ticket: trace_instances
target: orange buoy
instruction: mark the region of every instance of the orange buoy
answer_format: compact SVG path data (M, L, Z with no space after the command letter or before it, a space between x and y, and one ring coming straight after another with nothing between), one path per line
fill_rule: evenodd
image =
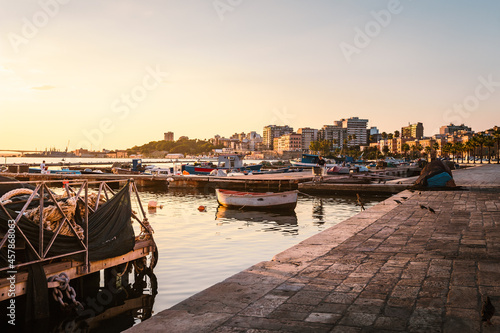
M205 212L206 210L206 206L199 206L198 209L200 212Z

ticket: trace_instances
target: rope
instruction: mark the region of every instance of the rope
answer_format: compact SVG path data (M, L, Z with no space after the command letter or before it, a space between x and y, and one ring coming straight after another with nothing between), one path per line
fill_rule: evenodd
M68 221L76 230L78 238L83 239L84 237L84 231L82 227L75 222L74 218L77 205L76 197L72 197L63 202L59 203L60 209L55 205L51 205L43 208L43 219L42 224L45 230L56 231L66 215ZM38 224L40 220L40 207L39 207L26 211L26 216L33 221ZM70 226L66 222L60 230L60 234L68 236L75 236ZM64 216L61 212L61 209L64 214Z
M33 193L33 190L25 188L18 188L20 189L15 189L10 191L6 193L1 197L0 198L0 202L4 204L8 203L10 202L3 202L8 200L11 202L9 199L15 196L27 194L30 195Z

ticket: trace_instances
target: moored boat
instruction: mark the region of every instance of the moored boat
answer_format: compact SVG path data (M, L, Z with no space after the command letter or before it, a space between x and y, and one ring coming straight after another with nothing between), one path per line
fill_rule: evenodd
M243 156L235 154L227 154L223 155L218 155L218 164L216 165L210 162L204 163L200 163L193 165L188 164L184 166L184 170L190 174L208 175L214 170L220 170L220 169L228 171L233 170L236 172L245 172L258 171L262 168L262 164L250 165L243 165Z
M320 155L310 154L302 154L302 157L300 161L292 160L290 162L293 166L298 167L307 168L311 168L317 166L318 166L319 156ZM331 161L332 160L326 160L326 167L329 168L337 166L335 160Z
M296 207L298 194L298 191L274 192L259 193L255 192L245 192L221 189L216 189L216 194L219 204L226 207L245 209L282 210L292 210Z

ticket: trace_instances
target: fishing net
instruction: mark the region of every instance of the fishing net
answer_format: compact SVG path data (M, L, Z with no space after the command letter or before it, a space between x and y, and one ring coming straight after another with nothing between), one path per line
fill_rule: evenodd
M107 202L103 202L95 212L89 215L88 243L90 260L97 260L122 255L132 250L135 243L135 236L131 221L132 211L129 190L128 183ZM66 200L59 205L77 231L77 238L66 221L63 226L64 233L60 233L56 238L48 253L49 257L75 252L83 249L79 239L83 234L83 208L76 204L76 199L73 197ZM33 208L20 218L18 225L35 249L39 249L39 208ZM44 222L43 247L47 247L63 218L62 214L54 204L44 207ZM0 209L0 235L8 232L8 225L9 215L14 218L18 215L8 204ZM0 267L7 267L5 245L0 252ZM20 233L16 231L16 243L20 245L23 241Z

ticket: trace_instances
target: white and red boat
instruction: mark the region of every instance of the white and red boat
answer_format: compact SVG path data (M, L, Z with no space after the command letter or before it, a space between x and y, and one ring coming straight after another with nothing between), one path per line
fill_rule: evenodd
M274 192L259 193L253 192L243 192L231 190L216 189L216 194L219 204L223 206L244 209L253 209L276 210L292 210L296 207L298 194L298 191Z

